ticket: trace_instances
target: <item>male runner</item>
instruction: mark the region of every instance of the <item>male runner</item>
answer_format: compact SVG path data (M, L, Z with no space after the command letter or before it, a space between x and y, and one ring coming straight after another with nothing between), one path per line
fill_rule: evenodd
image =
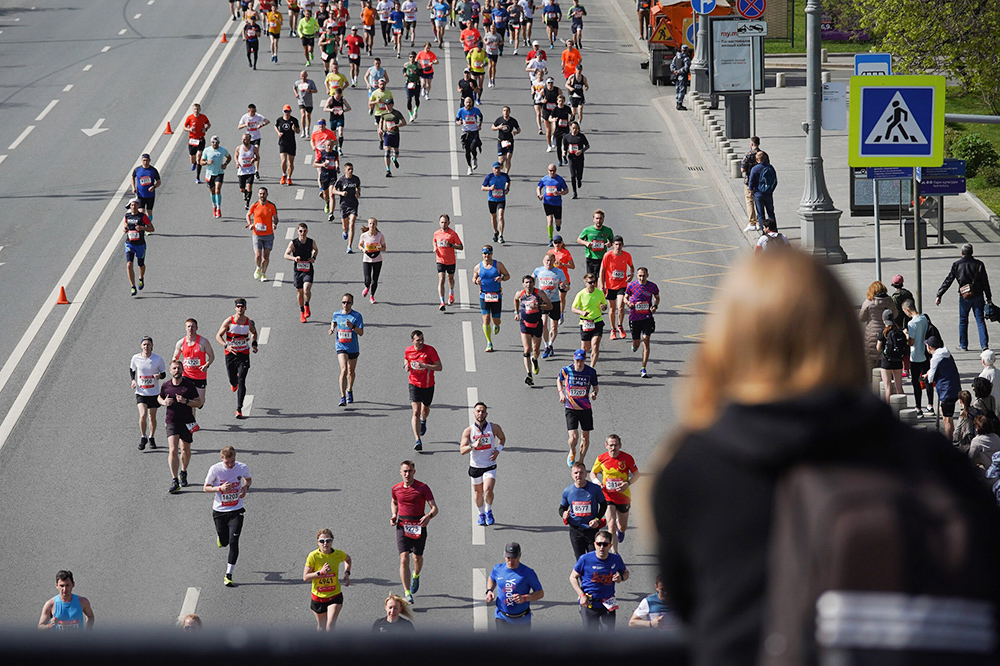
M394 108L394 102L390 97L386 102L386 109L379 119L379 133L383 140L384 152L384 161L386 169L386 177L392 177L390 162L398 169L399 165L398 159L400 138L399 133L400 128L406 126L407 122L401 113Z
M341 155L343 154L342 148L344 140L345 113L350 111L351 107L344 97L341 90L337 89L331 97L327 101L323 109L329 112L330 124L330 130L325 130L326 120L320 119L317 123L318 127L323 127L325 131L332 133L337 141L338 149Z
M591 401L597 397L598 389L598 375L595 369L585 364L586 351L578 348L573 355L573 363L562 368L557 378L557 388L560 401L564 403L568 438L569 453L567 457L567 465L571 467L578 460L583 464L589 444L590 433L593 429L593 417ZM579 458L577 458L577 444L579 440ZM578 433L578 428L583 433L581 438Z
M353 253L353 245L356 219L358 215L359 201L361 197L361 179L354 174L354 167L352 163L345 163L343 175L336 181L333 193L340 196L341 212L343 230L342 239L348 241L347 254Z
M468 167L467 175L471 175L478 166L477 153L482 151L482 142L479 134L483 120L483 114L475 107L471 98L465 97L463 106L456 114L455 124L462 128L461 142L465 152L465 157Z
M432 24L434 37L437 41L439 47L443 47L444 34L451 8L446 0L429 0L427 9L432 11Z
M488 192L487 200L493 231L493 241L505 244L503 235L505 220L506 197L510 190L510 178L507 173L501 171L502 164L498 161L493 163L493 171L485 177L481 187L482 191Z
M300 312L300 321L305 324L311 313L310 309L311 289L314 276L314 264L318 254L318 247L314 240L308 237L308 226L304 222L297 225L297 237L291 240L284 254L284 258L293 262L294 268L294 280Z
M420 85L421 70L416 60L417 52L411 51L408 56L408 62L403 65L403 71L406 90L406 96L407 108L410 123L414 120L419 112L421 83Z
M56 575L56 586L58 594L44 603L37 629L64 631L85 629L89 630L93 628L95 617L90 601L86 598L72 593L75 583L72 572L65 570L59 570Z
M135 392L139 418L140 439L138 450L143 451L148 443L151 449L155 449L156 414L159 404L157 397L159 395L160 381L166 377L166 366L163 358L153 352L153 339L145 335L140 342L141 352L131 357L130 366L131 386Z
M258 60L261 29L259 24L257 23L255 15L251 15L248 20L244 25L242 31L242 37L245 43L247 59L249 67L256 71L257 60Z
M151 158L147 152L141 155L141 163L132 171L132 192L139 200L140 206L148 218L152 220L155 197L155 190L160 187L161 183L160 175L157 169L151 165Z
M364 39L358 35L358 30L357 26L352 26L350 35L346 36L344 41L348 52L348 60L350 67L350 72L351 86L356 87L357 80L360 75L360 68L361 50L364 45Z
M646 368L650 353L650 338L655 329L654 315L658 308L660 300L659 288L655 283L648 280L648 269L642 266L636 270L636 280L630 283L625 290L625 295L629 309L629 320L632 339L632 346L633 352L638 350L641 338L642 352L642 361L640 373L640 377L647 378L648 374Z
M559 325L563 324L565 315L568 310L566 303L566 295L570 286L571 282L569 271L576 269L575 262L569 249L565 247L563 239L561 235L556 235L553 239L553 247L548 250L546 254L554 256L554 266L557 270L561 271L566 281L566 291L560 292L560 308Z
M585 163L585 153L591 148L585 134L581 132L579 123L573 120L569 125L569 133L557 135L559 153L564 164L568 164L571 178L571 184L573 192L573 199L578 198L578 188L582 187L582 179Z
M571 468L572 483L563 491L559 511L565 524L569 526L570 539L576 559L588 552L593 550L595 537L601 525L601 519L607 508L607 502L600 486L588 480L586 466L581 462L574 462Z
M563 138L569 131L569 126L571 115L571 109L565 105L565 97L561 94L556 97L556 107L549 112L548 123L552 130L552 142L557 153L557 161L559 166L564 166L567 162L564 156L563 144Z
M555 150L556 146L553 139L553 132L554 128L549 119L556 107L558 102L558 97L562 94L560 88L554 85L554 79L548 76L545 80L545 85L541 91L541 96L543 101L543 105L541 109L541 117L545 124L546 143L548 144L546 152L551 152Z
M223 346L227 371L232 391L237 393L237 405L235 417L240 420L245 418L242 412L246 393L246 379L250 366L250 352L258 353L258 334L254 321L246 316L247 303L245 298L236 298L235 303L235 314L225 319L221 325L216 337L217 341Z
M198 428L192 409L202 406L204 402L194 381L184 376L182 363L178 360L173 360L168 368L172 378L161 385L158 397L158 403L166 408L165 425L168 441L168 465L173 479L167 493L174 494L179 493L181 487L188 485L187 467L191 456L191 444L193 440L193 434ZM178 473L178 462L180 469Z
M402 42L404 27L405 15L401 10L399 0L395 0L393 4L393 9L389 15L389 20L391 25L393 48L396 53L397 59L400 59L401 55Z
M550 2L542 7L543 18L546 28L547 36L550 42L550 49L554 47L554 43L558 36L559 22L561 18L561 9L555 0L550 0Z
M369 110L369 114L374 116L374 122L378 135L378 140L380 149L384 148L382 132L378 129L381 121L381 116L388 112L389 108L389 102L393 101L393 95L387 88L387 82L386 78L380 78L376 83L376 89L371 92L368 104Z
M404 14L405 20L405 33L404 37L409 39L411 48L414 46L417 21L418 6L414 0L404 0L401 6L401 10Z
M628 580L630 574L619 554L608 551L613 542L609 532L602 530L596 535L595 542L596 551L586 553L579 558L570 577L570 583L578 596L584 629L593 630L613 631L618 605L615 599L615 584Z
M631 501L630 487L633 480L638 474L638 469L632 456L622 451L621 438L616 434L610 434L605 443L607 451L596 458L591 470L590 480L601 485L607 504L606 525L613 538L610 548L611 552L618 553L618 546L625 538Z
M371 5L370 0L362 0L362 7L361 16L363 28L363 35L364 45L367 55L372 55L372 50L374 38L374 26L377 13Z
M333 96L337 90L344 90L349 86L349 81L347 77L339 72L339 64L335 61L331 62L329 71L325 78L325 87L329 96Z
M373 59L373 65L367 69L364 78L364 82L366 85L369 97L377 88L379 79L385 79L386 84L388 84L388 74L381 64L381 59L377 57Z
M582 56L576 47L573 39L567 39L565 43L565 48L561 55L561 63L564 79L568 79L576 72L577 68L582 62Z
M445 275L449 284L447 305L453 305L455 300L454 296L456 259L455 250L464 250L464 246L459 236L450 226L450 217L446 214L442 214L439 218L440 229L433 234L433 248L436 260L436 268L438 276L438 292L440 300L439 310L444 312L446 308L445 293Z
M284 20L282 15L278 10L276 3L265 16L267 33L270 41L271 62L278 63L278 47Z
M354 402L353 387L356 377L356 366L359 355L359 337L364 334L364 323L361 313L352 309L354 299L352 294L346 292L342 298L342 309L334 313L328 334L337 336L335 347L340 368L339 383L341 397L338 406L343 407Z
M535 385L531 373L539 374L538 356L540 352L542 337L544 332L543 319L543 313L551 311L552 303L542 292L535 288L535 278L531 275L525 275L522 279L523 289L515 295L515 320L520 322L520 329L526 374L525 382L529 387Z
M226 446L220 452L221 462L214 464L208 471L203 488L204 493L213 493L213 518L217 534L217 546L221 548L228 546L229 550L224 585L228 587L234 587L233 574L239 555L239 539L243 528L245 510L242 504L253 481L247 465L236 460L236 450L231 446Z
M613 231L604 225L605 215L603 209L596 209L593 214L593 224L581 231L576 243L585 247L586 272L597 275L601 272L601 264L604 256L611 245L614 237Z
M391 511L390 524L395 527L397 544L400 557L400 575L406 601L412 605L414 594L418 591L427 535L427 524L440 512L429 486L415 479L415 463L407 460L400 464L400 474L403 481L394 485L391 490ZM410 572L410 557L411 553L413 563L412 576ZM431 509L425 513L427 505Z
M466 57L475 88L475 103L481 103L486 67L489 60L480 40L469 52Z
M463 78L458 81L457 86L457 90L459 94L460 102L464 107L465 99L471 99L475 103L477 90L475 81L473 80L470 68L465 68L463 72Z
M338 178L339 160L339 150L334 139L327 139L321 149L317 152L317 156L312 165L318 170L318 179L321 197L325 200L325 211L328 215L328 221L333 221L335 214L334 210L335 202L336 182Z
M252 145L249 133L243 133L241 145L236 148L236 161L239 186L245 200L245 210L249 209L253 188L253 182L257 171L259 160L259 152L257 146Z
M591 353L590 365L595 367L599 356L599 350L604 328L604 322L602 314L608 307L608 302L603 291L597 288L597 277L589 273L584 276L585 287L577 293L572 304L571 311L580 316L581 348Z
M296 37L297 35L296 29L300 20L300 15L299 0L288 0L288 20L290 29L289 36Z
M224 178L224 171L232 160L232 156L226 148L221 147L218 135L211 137L210 147L202 152L199 161L201 165L205 166L206 182L209 189L213 207L213 217L222 218L221 204L222 200L222 186Z
M422 93L425 100L429 100L429 94L431 90L434 73L434 65L438 63L438 59L431 49L431 42L426 42L423 49L418 53L416 58L421 70Z
M421 437L426 433L426 424L434 394L435 378L434 373L442 370L442 364L437 352L432 346L424 344L423 331L415 330L411 332L412 345L404 350L404 371L408 372L409 397L412 409L411 425L415 438L414 450L422 451Z
M255 269L254 278L263 282L267 281L266 271L268 267L275 235L275 230L279 222L278 213L275 205L268 200L268 191L266 187L260 187L258 191L258 201L251 206L246 216L247 223L245 228L252 228L252 242L255 258Z
M553 229L557 232L561 230L562 216L562 196L569 192L566 182L557 172L556 164L549 164L547 168L547 174L541 178L536 187L536 192L538 200L543 202L543 209L546 217L547 231L549 241L548 246L553 248Z
M379 17L384 46L388 47L390 39L391 32L389 16L393 9L394 5L390 0L381 0L376 4L376 9ZM369 56L371 51L369 48Z
M516 631L525 631L530 629L532 616L529 602L541 600L545 594L534 570L520 563L521 547L518 542L509 542L505 548L505 562L494 565L489 577L485 599L487 604L495 604L494 621L497 632Z
M510 174L511 163L514 150L514 137L522 131L517 120L511 116L511 111L510 107L505 105L502 110L502 115L495 120L491 128L492 130L497 132L497 159L502 163L504 172Z
M459 451L461 455L471 454L469 472L471 479L474 502L478 509L479 515L477 521L477 525L493 525L495 521L492 510L496 477L496 460L503 450L506 439L502 429L499 424L487 422L488 410L486 403L477 402L473 410L474 422L464 430L461 437Z
M553 346L557 336L559 323L562 311L563 301L570 285L566 282L564 272L556 268L555 263L556 258L554 252L549 252L543 258L543 265L535 269L532 274L538 286L538 290L546 296L552 305L551 309L542 312L542 325L541 338L543 345L541 357L548 358L554 354Z
M510 42L513 46L513 54L517 55L522 33L522 27L524 19L524 9L516 0L510 2L507 8L508 16L508 30L510 37Z
M197 389L202 404L196 405L195 409L200 408L206 400L207 376L208 367L215 361L214 351L208 339L198 335L198 324L195 319L190 318L185 321L185 335L176 343L172 360L183 362L183 376L191 380ZM199 428L194 423L194 432ZM192 421L196 420L192 416Z
M583 65L581 64L576 67L575 71L566 81L566 89L570 96L571 108L573 113L573 117L577 122L582 123L585 103L585 92L589 90L589 83L587 79L583 74Z
M461 30L459 38L463 49L463 54L466 55L474 48L476 44L482 40L482 35L476 26L470 24Z
M499 334L502 317L502 282L510 279L510 275L502 263L493 259L493 246L485 245L482 250L483 259L474 270L474 284L479 285L481 290L479 298L481 311L483 318L483 329L487 342L486 352L493 352L492 334ZM492 332L489 324L492 317Z
M341 588L350 586L352 560L346 552L332 548L333 536L332 530L324 528L317 532L317 540L318 548L307 556L303 574L303 582L311 582L311 600L310 607L317 620L317 631L332 631L343 606L344 597ZM342 582L339 577L340 563L345 564Z
M292 174L294 170L295 158L297 152L296 137L305 135L305 131L300 131L300 127L297 119L291 115L291 106L286 104L283 108L283 114L275 121L274 128L278 138L278 146L281 170L280 185L292 185ZM252 180L245 193L247 209L249 208L252 189Z
M312 119L311 115L314 107L313 94L318 93L318 89L315 81L309 78L306 70L302 70L298 79L293 83L293 91L296 97L300 115L301 138L305 139L309 138L309 133L312 126Z
M188 134L188 147L192 171L196 171L196 184L201 184L201 179L202 153L205 148L205 133L212 126L207 116L201 114L201 104L195 103L192 108L192 113L186 117L183 128Z
M138 198L134 197L130 200L129 209L124 216L123 227L127 276L130 284L130 292L133 297L137 295L136 282L133 261L139 265L139 272L138 289L142 289L144 285L146 243L145 234L155 230L147 214L140 211L140 203Z
M302 18L298 21L297 28L298 35L301 41L306 67L312 63L315 44L315 39L316 35L320 30L320 26L317 20L312 15L311 10L305 8Z
M598 288L604 292L610 309L610 321L612 329L610 339L625 339L623 324L625 309L625 289L633 277L634 271L631 255L623 250L624 242L622 236L618 235L613 238L611 251L606 253L602 260L601 270L599 274Z
M270 124L270 120L258 113L255 104L248 104L247 113L242 116L238 124L238 129L243 129L251 135L251 143L258 147L259 154L261 139L260 130L264 127ZM263 179L258 167L257 177L260 181Z

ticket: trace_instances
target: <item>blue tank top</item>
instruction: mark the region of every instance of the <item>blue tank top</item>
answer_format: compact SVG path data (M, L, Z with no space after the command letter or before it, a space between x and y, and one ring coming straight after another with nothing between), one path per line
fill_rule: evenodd
M480 287L482 292L501 292L500 272L495 261L488 269L481 261L479 273L480 281Z
M70 602L64 602L57 594L54 598L53 617L56 623L56 630L75 630L84 628L84 616L82 606L77 595L73 594Z
M658 594L655 593L645 598L648 609L651 618L659 616L670 616L671 610L668 604L659 598Z

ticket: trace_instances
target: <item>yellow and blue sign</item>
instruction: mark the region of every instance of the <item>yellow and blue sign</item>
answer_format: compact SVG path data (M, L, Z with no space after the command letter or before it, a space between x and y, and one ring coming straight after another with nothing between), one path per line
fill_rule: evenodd
M925 167L941 166L944 158L943 141L944 136L945 76L922 75L918 76L855 76L851 78L848 161L851 167Z

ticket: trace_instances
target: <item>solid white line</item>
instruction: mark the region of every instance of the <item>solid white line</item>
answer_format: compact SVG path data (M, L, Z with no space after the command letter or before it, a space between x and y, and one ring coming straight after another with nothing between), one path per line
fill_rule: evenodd
M463 340L465 363L465 368L467 372L476 372L476 367L474 351L474 340L473 335L472 322L468 321L462 321Z
M464 224L455 224L454 228L462 243L464 249L464 244L465 240L464 235ZM465 249L456 250L456 260L464 261L466 258Z
M243 408L242 413L244 417L249 417L253 405L254 395L250 394L245 395L244 404Z
M133 20L135 20L139 19L142 15L143 14L139 13L135 15L134 14Z
M452 186L452 193L453 215L457 217L462 215L461 201L460 198L460 188L457 186Z
M127 30L128 29L121 29L118 34L119 34L119 36L126 34ZM108 48L110 48L109 46Z
M453 114L456 108L455 93L453 86L451 55L450 42L446 42L444 46L445 70L445 87L447 92L446 121L448 122L449 152L450 156L451 176L451 180L458 180L458 146Z
M63 90L63 92L68 92L73 88L73 84L68 84L70 85L65 86Z
M73 322L77 313L112 255L120 246L119 235L113 234L104 250L91 270L60 323L0 426L0 450L4 446L10 434ZM120 213L121 200L131 183L130 173L125 178L60 278L0 371L0 391L2 391L27 349L33 342L45 320L55 306L60 286L70 283L88 253L106 228L113 213ZM141 153L151 152L161 136L160 129L175 115L216 50L219 40L214 40ZM176 133L161 155L161 160L165 162L181 133ZM227 50L205 82L205 90L212 83L219 70ZM228 19L219 37L230 24Z
M35 119L36 122L44 119L45 117L51 110L59 101L58 99L51 101L44 109Z
M477 387L467 387L467 400L468 408L467 406L469 424L471 425L475 420L474 409L474 405L479 402L478 389Z
M274 274L273 279L273 287L277 288L281 287L283 283L284 273L280 272Z
M151 5L150 6L154 4L155 0L149 0L147 3L147 5Z
M295 196L295 200L301 200L304 198L305 190L304 188L297 188L296 194Z
M8 148L9 150L13 150L17 148L20 144L36 127L32 125L28 125L22 132Z
M200 593L200 588L188 587L184 599L178 619L179 623L183 621L183 618L190 614L195 613L199 599ZM485 596L485 591L483 593Z
M471 309L471 306L469 298L468 279L468 273L466 269L459 269L458 272L459 302L460 307L464 309Z
M110 46L106 46L102 48L101 52L104 53L110 50L111 48Z
M5 154L1 155L0 156L0 165L7 157L7 155Z
M487 573L485 568L475 568L472 570L473 606L473 630L482 632L488 630L488 608L485 600L485 596L487 585Z
M479 513L478 507L476 506L474 498L470 497L472 524L472 545L477 546L485 546L485 527L477 524Z
M285 239L287 240L291 240L294 238L296 231L294 227L290 227L286 230L286 234Z
M264 345L268 343L269 336L271 329L270 327L262 327L259 333L258 338L258 345Z
M82 71L86 72L90 70L93 67L91 66L93 65L89 64L85 66L84 67Z

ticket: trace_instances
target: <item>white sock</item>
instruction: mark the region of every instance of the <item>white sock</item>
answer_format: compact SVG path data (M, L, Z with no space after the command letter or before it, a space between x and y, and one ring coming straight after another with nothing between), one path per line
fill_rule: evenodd
M231 575L233 573L235 566L234 564L227 564L227 569L226 573Z
M486 503L484 506L486 512L491 512L492 507L491 504Z
M478 506L477 508L479 512L479 514L484 515L486 511L487 510L483 507L485 506Z

